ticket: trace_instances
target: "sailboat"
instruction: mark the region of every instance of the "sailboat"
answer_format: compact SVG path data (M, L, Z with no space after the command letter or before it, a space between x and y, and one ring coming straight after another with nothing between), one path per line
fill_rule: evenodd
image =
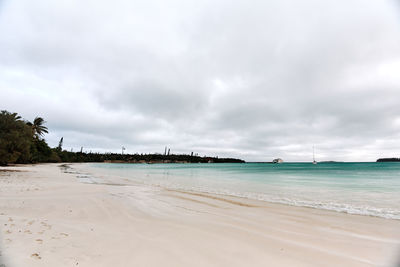
M317 161L315 159L315 150L313 145L313 160L312 164L315 164L313 165L317 164Z

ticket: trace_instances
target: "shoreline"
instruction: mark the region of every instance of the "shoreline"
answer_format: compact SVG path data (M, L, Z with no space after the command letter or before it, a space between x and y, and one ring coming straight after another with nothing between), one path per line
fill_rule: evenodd
M169 187L165 185L156 185L125 179L121 182L117 184L115 181L122 181L120 176L115 176L111 175L112 179L108 179L107 182L99 182L100 179L95 178L99 175L102 175L96 167L88 167L82 172L87 172L88 169L92 171L92 174L82 173L82 175L87 176L90 183L99 183L113 185L128 185L131 183L136 183L151 186L159 187L165 190L175 190L188 192L196 194L197 193L205 194L211 196L230 198L237 198L237 201L259 201L262 203L278 204L286 206L310 208L320 210L324 210L342 213L354 215L368 216L393 220L400 220L399 214L392 213L388 210L384 212L378 208L370 207L366 209L367 206L353 206L349 209L346 203L325 202L303 201L305 200L282 198L269 198L264 196L254 195L247 193L240 193L231 191L230 193L221 191L211 191L197 188L195 190L185 187ZM88 177L94 178L92 180Z
M400 251L400 221L364 215L357 215L306 207L301 207L242 198L159 188L138 184L120 186L80 183L75 173L63 173L59 164L41 164L37 165L5 167L9 169L17 169L23 172L0 172L1 190L0 198L2 234L1 258L7 266L127 266L132 265L145 266L180 266L184 265L199 266L242 266L246 265L263 266L267 263L272 266L372 266L376 265L393 266ZM88 169L84 164L71 164L79 168Z

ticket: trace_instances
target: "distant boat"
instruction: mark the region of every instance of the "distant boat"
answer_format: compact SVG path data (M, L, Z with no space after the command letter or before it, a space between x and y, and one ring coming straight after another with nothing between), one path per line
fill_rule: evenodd
M315 150L313 145L313 160L312 164L316 165L317 163L317 161L315 159Z
M273 160L272 163L277 163L278 164L283 163L283 160L281 158L277 158Z

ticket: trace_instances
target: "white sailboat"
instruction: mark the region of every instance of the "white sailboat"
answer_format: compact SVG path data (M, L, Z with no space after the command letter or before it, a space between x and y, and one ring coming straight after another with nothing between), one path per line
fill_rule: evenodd
M315 150L313 145L313 160L312 164L315 164L313 165L317 164L317 161L315 159Z

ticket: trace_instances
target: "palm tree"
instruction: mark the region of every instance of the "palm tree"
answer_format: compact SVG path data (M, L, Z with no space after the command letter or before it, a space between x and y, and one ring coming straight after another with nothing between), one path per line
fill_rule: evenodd
M8 114L12 119L12 120L16 121L20 121L22 118L16 113L10 113L4 110L2 112L3 115L7 115Z
M40 117L36 117L33 122L34 123L28 122L27 125L31 126L32 130L32 134L35 139L38 139L44 135L44 133L48 133L48 128L42 124L46 123L45 122L44 119Z
M11 113L7 111L3 110L0 113L0 165L7 165L8 163L23 162L28 162L30 158L31 136L30 128L25 123L17 113Z

